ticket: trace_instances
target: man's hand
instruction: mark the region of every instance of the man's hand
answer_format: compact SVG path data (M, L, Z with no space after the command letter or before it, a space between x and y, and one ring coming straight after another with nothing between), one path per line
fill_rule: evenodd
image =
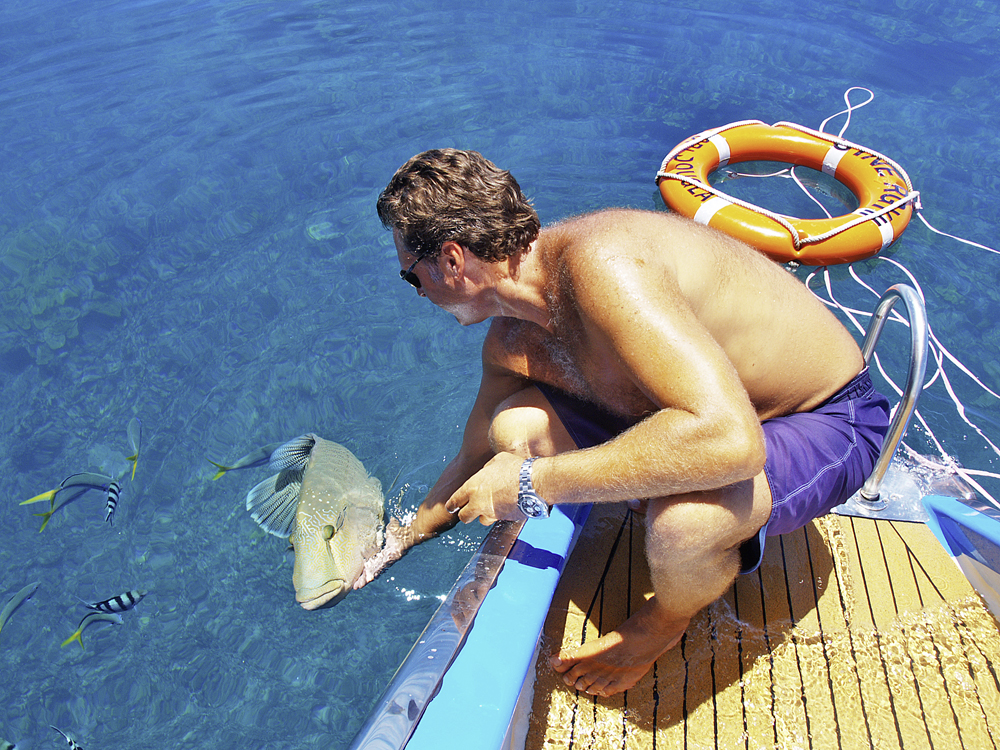
M446 508L450 513L457 513L459 519L464 523L468 523L478 518L483 525L489 525L498 520L524 520L525 516L520 510L517 504L519 471L524 459L511 453L498 453L484 467L465 482L447 501Z
M392 518L385 530L385 543L382 549L365 561L363 572L353 586L353 590L358 590L376 578L384 570L403 556L409 548L415 544L410 526L403 526L396 518Z

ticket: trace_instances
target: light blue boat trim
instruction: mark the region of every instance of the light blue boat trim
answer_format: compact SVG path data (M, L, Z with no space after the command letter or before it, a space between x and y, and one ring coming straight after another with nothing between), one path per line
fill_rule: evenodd
M558 580L578 535L590 512L590 505L555 506L549 519L534 519L526 522L492 590L483 602L463 647L442 681L439 693L432 699L407 745L407 750L490 749L500 748L509 743L509 737L524 731L513 725L523 687L531 687L538 642Z
M1000 621L1000 519L977 510L955 499L941 496L926 496L922 501L929 514L927 524L949 554L956 562L972 585L983 598L993 615Z
M398 750L406 745L431 700L437 693L446 671L460 652L482 602L491 590L520 534L525 521L513 522L501 521L494 524L478 549L472 556L444 601L436 611L352 741L349 750Z

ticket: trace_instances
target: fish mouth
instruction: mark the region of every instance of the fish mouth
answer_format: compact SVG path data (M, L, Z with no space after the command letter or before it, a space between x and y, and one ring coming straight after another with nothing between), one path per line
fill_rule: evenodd
M305 610L314 610L335 605L349 592L344 579L335 579L327 582L320 586L296 592L296 599Z

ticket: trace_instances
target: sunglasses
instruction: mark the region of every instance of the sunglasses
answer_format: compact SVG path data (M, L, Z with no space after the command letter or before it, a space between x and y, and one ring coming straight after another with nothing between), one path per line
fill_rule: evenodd
M401 279L403 279L417 289L421 289L421 282L419 278L413 271L416 265L429 254L425 253L418 256L416 260L405 270L400 270L399 274Z

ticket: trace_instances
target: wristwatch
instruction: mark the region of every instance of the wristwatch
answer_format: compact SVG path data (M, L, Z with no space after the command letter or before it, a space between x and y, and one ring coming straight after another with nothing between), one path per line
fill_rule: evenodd
M535 492L532 484L531 473L532 465L537 457L532 457L525 460L522 464L519 475L518 508L529 518L545 518L549 516L549 507L541 497Z

